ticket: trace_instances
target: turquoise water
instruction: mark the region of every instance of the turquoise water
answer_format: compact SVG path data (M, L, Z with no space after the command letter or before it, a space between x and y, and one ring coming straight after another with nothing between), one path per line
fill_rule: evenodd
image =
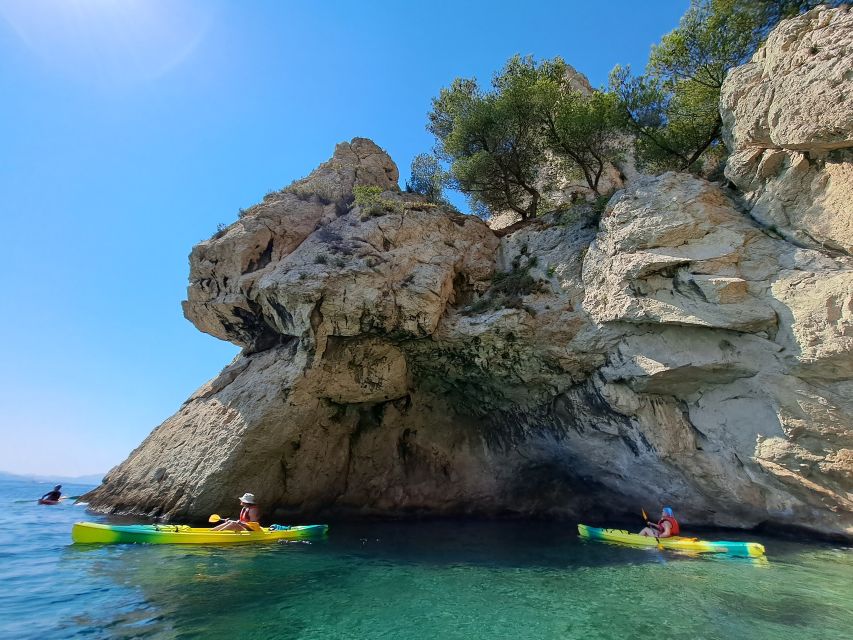
M5 578L0 597L0 638L157 638L380 639L618 638L630 640L662 634L671 639L850 639L853 626L853 550L826 544L800 544L787 540L747 536L766 545L769 557L766 563L734 558L692 557L656 550L640 550L578 540L571 528L553 524L457 523L333 525L327 541L216 548L123 545L90 547L70 544L70 525L78 519L100 520L74 505L46 507L16 501L41 496L50 486L0 481L0 503L14 511L13 526L0 532L0 562ZM69 494L80 493L83 487L64 487ZM727 532L716 537L746 539Z

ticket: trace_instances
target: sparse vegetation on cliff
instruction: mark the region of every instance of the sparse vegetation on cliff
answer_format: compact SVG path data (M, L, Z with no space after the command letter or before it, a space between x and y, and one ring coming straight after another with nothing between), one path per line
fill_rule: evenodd
M382 197L383 190L377 186L369 185L361 185L353 188L354 204L362 209L362 221L371 217L378 217L390 213L402 213L404 209L403 204L395 200L388 198Z
M216 240L224 236L227 232L228 226L223 223L218 223L215 231L211 236L210 240Z
M604 195L598 197L591 202L581 202L558 209L558 224L565 225L572 224L579 220L584 220L586 226L593 226L597 227L611 196Z
M504 272L497 272L493 275L491 288L478 299L463 309L462 314L467 315L476 315L486 311L504 308L523 308L535 316L535 311L523 304L523 297L541 290L542 283L531 276L530 271L539 264L536 256L528 258L523 253L514 260L510 271ZM522 266L521 261L523 254L527 262Z

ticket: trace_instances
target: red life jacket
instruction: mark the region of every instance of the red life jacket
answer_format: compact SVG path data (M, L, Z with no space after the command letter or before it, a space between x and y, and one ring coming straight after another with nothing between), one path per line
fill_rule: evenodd
M676 536L680 535L680 529L679 525L677 521L674 517L670 516L663 516L658 523L661 532L664 530L664 522L669 522L671 526L670 533L671 536Z
M255 521L251 519L250 512L251 507L243 507L240 512L239 519L240 522L244 522L246 523Z

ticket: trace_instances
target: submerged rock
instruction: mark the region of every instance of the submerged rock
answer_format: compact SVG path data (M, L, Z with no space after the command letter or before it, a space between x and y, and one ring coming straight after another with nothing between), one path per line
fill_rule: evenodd
M241 354L152 434L86 498L94 509L198 520L213 512L229 511L242 491L254 491L269 517L452 515L586 517L628 517L656 502L670 503L688 525L799 527L823 535L853 538L853 259L815 244L805 248L763 228L739 210L730 191L690 175L673 173L637 180L613 197L600 220L546 216L500 238L480 220L399 192L395 163L371 141L360 139L339 145L333 158L307 177L246 211L239 221L192 250L186 317L201 330L244 347ZM352 188L372 184L385 191L378 204L363 209L353 204ZM825 134L803 130L797 145L826 144ZM820 10L797 20L839 22ZM791 216L787 236L795 239L800 218ZM732 129L740 140L739 111Z

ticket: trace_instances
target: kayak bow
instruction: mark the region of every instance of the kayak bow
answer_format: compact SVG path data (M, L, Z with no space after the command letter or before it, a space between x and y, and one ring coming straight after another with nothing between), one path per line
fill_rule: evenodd
M658 538L646 536L642 536L622 530L596 528L578 524L578 531L580 538L613 542L645 547L655 547L704 553L724 553L735 555L758 557L764 555L765 549L761 543L734 541L708 541L678 536L666 538Z
M258 531L214 531L208 528L195 528L184 525L112 525L84 522L78 522L73 525L72 538L75 543L139 543L162 544L225 544L274 541L281 540L303 540L320 537L326 534L328 526L323 524L295 526L288 528L262 528Z

